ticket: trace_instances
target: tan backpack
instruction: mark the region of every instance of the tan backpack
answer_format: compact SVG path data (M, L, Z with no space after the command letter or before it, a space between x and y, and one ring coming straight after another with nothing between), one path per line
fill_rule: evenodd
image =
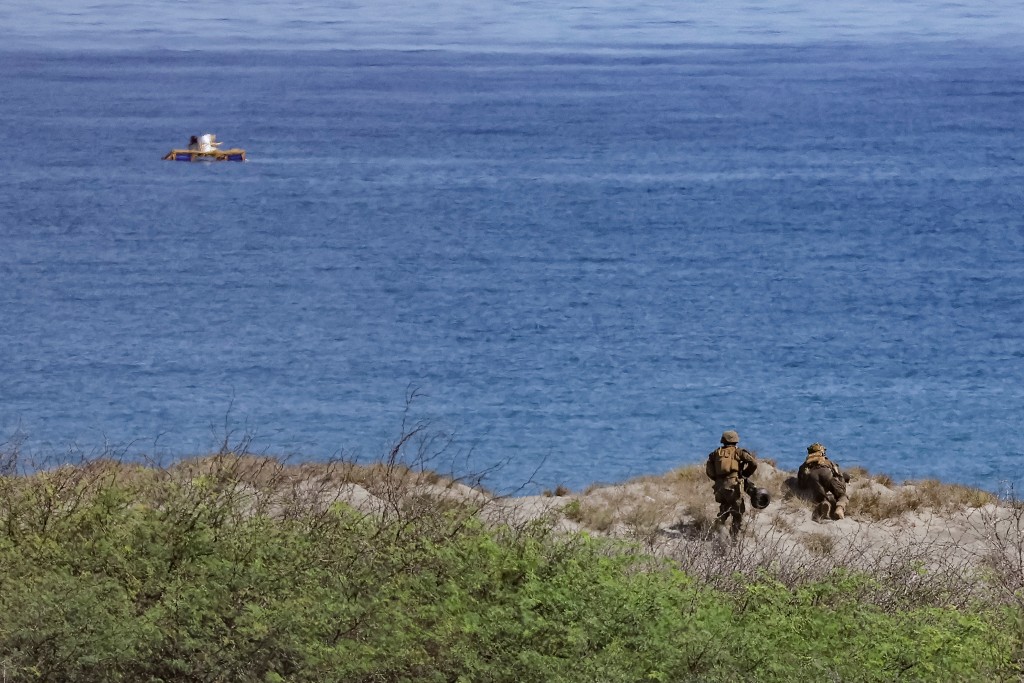
M730 476L739 476L741 469L741 465L737 446L724 446L717 449L711 455L713 469L716 478Z
M808 468L821 467L829 467L830 463L824 454L819 451L814 453L808 454L805 460L805 464Z

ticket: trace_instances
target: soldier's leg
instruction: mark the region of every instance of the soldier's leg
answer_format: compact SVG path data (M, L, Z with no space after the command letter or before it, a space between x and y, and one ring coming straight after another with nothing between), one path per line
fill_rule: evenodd
M719 500L719 510L711 529L711 538L715 543L719 550L724 551L728 544L730 536L727 527L727 521L731 513L731 508L729 504L723 500L720 494L716 491L716 500Z
M714 494L715 500L719 505L719 509L713 524L713 529L720 529L724 526L729 510L729 506L724 490L716 486Z
M731 512L732 518L730 532L734 538L738 535L741 529L743 517L745 510L745 506L742 494L739 488L734 490L734 495Z
M726 484L718 486L715 490L715 500L719 505L719 509L717 521L724 522L730 516L733 504L733 500L731 488Z
M732 520L730 530L731 536L735 538L739 535L742 525L742 512L738 511L734 511L732 514Z
M812 521L820 521L829 517L831 510L831 505L828 499L828 492L824 484L821 479L821 474L827 471L822 468L817 468L808 473L806 480L807 488L811 494L815 506L812 512Z
M716 490L715 495L716 502L719 502L719 512L715 523L720 527L724 527L727 521L730 523L730 531L735 535L738 531L738 527L742 520L737 517L737 501L742 502L740 497L738 488L731 487L727 485L723 485Z
M836 501L835 507L832 513L833 518L837 520L841 520L845 518L845 509L849 501L847 493L846 482L840 477L832 477L830 487L833 495Z
M715 493L715 501L720 505L716 519L716 523L723 521L728 511L729 507L722 490L716 488Z

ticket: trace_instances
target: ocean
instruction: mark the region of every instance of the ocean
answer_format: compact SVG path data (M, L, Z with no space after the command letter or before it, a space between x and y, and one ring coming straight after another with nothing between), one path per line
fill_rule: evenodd
M94 3L14 0L0 10L0 443L50 460L107 454L168 460L245 442L256 451L303 459L378 458L406 430L424 428L408 456L504 491L615 482L702 461L726 429L738 429L744 446L795 470L811 442L823 442L837 461L900 479L937 478L1002 492L1024 485L1016 429L1024 409L1024 7L1009 3L810 3L545 3L300 3L285 10L268 3ZM176 163L160 157L206 131L247 152L247 163Z

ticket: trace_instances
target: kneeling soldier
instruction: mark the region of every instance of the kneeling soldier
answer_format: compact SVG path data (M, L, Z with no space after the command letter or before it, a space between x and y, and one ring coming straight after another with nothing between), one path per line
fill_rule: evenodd
M745 508L743 496L743 480L752 475L757 467L756 459L753 453L738 447L739 435L731 430L723 433L721 439L722 446L709 454L706 466L706 475L714 481L714 496L719 505L717 523L724 524L727 519L731 518L731 534L734 538L739 533Z
M812 518L816 522L830 517L839 521L845 517L845 508L848 503L847 489L846 485L850 478L848 474L842 472L838 465L826 457L826 449L821 443L814 443L807 447L807 457L798 470L798 485L812 495L815 506ZM834 509L830 500L829 495L834 499Z

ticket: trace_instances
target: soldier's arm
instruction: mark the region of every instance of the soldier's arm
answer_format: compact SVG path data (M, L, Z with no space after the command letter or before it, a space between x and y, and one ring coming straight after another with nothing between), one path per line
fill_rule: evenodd
M752 452L745 450L740 450L741 470L741 475L744 477L751 477L757 468L757 460Z
M828 462L835 476L841 478L846 482L850 482L850 475L841 469L839 465L835 462L830 460Z

